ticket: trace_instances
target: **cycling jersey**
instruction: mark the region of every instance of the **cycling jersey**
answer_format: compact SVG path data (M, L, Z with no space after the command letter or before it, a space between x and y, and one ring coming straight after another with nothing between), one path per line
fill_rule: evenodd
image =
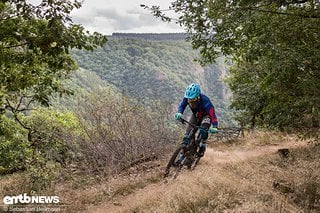
M200 94L200 99L197 103L195 107L190 107L189 102L188 104L188 99L186 98L183 99L178 108L178 112L182 114L187 106L189 105L190 108L193 113L197 119L202 120L203 116L208 115L210 118L212 126L213 127L217 128L218 126L218 121L216 116L215 113L214 105L212 104L210 100L206 95L202 94Z

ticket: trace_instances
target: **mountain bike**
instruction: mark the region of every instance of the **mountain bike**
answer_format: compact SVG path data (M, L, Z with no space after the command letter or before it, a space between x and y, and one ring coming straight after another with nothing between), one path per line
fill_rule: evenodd
M197 134L198 129L202 129L206 131L208 131L199 126L191 123L186 120L182 118L180 120L183 124L186 123L190 125L192 127L191 130L187 136L190 140L188 144L183 144L183 143L179 145L172 155L166 167L164 174L164 178L166 178L172 175L174 179L175 178L176 178L178 174L181 170L183 167L187 167L189 170L193 170L196 167L202 156L199 153L200 146L203 141L200 136L200 132L198 133L196 137L195 136L196 132Z

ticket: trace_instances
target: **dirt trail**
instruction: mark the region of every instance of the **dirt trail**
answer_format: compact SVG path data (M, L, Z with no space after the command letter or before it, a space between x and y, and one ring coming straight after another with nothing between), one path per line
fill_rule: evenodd
M214 187L216 183L236 184L237 180L235 180L231 177L224 174L222 167L231 164L235 164L250 160L260 156L276 153L278 149L285 148L294 148L298 146L306 145L306 143L294 143L290 142L277 145L259 146L251 149L245 148L238 148L225 151L218 151L212 148L208 148L205 155L195 170L191 171L183 170L176 179L166 183L162 181L155 184L150 184L145 187L134 192L126 196L119 196L112 200L97 206L90 207L84 212L101 213L134 212L174 212L169 209L173 209L177 202L185 197L195 197L195 198L203 196L209 190ZM149 209L146 211L143 209Z

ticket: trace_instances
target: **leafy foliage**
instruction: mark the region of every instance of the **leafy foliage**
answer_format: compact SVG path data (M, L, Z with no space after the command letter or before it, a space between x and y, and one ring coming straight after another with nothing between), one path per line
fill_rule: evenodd
M106 37L98 33L89 33L80 25L73 24L69 13L74 9L78 9L81 5L80 0L66 1L61 0L53 1L43 0L36 6L26 1L8 0L0 2L0 115L0 159L0 173L10 173L26 169L29 177L30 190L38 190L47 186L54 176L53 170L63 164L67 156L67 142L72 143L72 136L77 133L75 124L71 114L51 110L29 111L39 105L49 106L49 98L54 94L72 93L61 84L61 80L69 78L71 74L77 67L69 53L70 49L76 48L92 50L106 42Z
M50 109L43 108L36 111L29 116L25 117L25 123L29 126L34 130L32 143L30 145L40 153L46 160L51 161L58 162L64 165L68 154L68 146L74 142L75 136L81 132L79 126L78 120L77 119L72 112L63 112L58 110Z
M188 0L177 0L172 2L171 9L180 15L177 21L187 29L193 47L199 49L203 58L202 63L210 63L215 60L220 53L231 56L234 64L231 74L230 84L234 97L233 107L241 111L239 119L244 125L256 125L272 127L283 129L287 128L318 129L320 125L320 101L319 96L320 90L319 51L320 19L319 2L314 0L292 1L258 1L238 0L234 1L226 0L219 1L199 0L194 1ZM151 7L153 14L163 19L166 15L157 7Z
M63 93L68 92L60 85L60 80L69 77L70 73L77 67L69 54L70 48L77 48L90 50L106 42L106 37L96 33L90 34L80 25L73 24L69 15L72 10L81 6L80 1L43 1L37 6L31 4L26 1L9 0L0 2L0 79L1 83L0 92L0 106L1 110L8 109L14 112L21 111L28 109L31 102L37 101L46 106L49 104L49 98L54 92Z
M13 120L4 115L0 121L1 132L0 141L0 174L7 174L26 170L27 182L26 190L34 191L38 191L48 187L57 175L61 167L66 165L73 153L67 148L73 145L77 136L81 134L80 128L77 118L70 112L62 112L55 110L46 108L42 108L27 116L19 113L19 119L31 128L33 131L32 135L20 125Z
M0 175L3 174L10 173L21 170L25 169L24 159L30 154L30 150L28 148L28 144L26 134L27 136L27 131L25 130L18 124L11 119L6 116L2 115L2 117L0 120Z
M27 170L29 178L28 179L28 189L32 191L39 191L48 188L52 183L52 182L59 174L61 167L65 167L74 154L69 148L76 142L76 138L81 134L81 131L78 120L72 112L63 112L49 108L42 108L35 111L29 116L23 118L25 123L32 128L34 132L32 135L33 139L31 144L28 142L28 150L32 151L31 154L24 159L25 166Z

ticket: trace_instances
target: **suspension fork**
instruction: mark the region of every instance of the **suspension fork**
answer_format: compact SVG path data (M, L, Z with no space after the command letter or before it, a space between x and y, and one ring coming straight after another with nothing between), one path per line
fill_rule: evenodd
M195 134L197 130L194 126L192 129L191 127L191 129L187 135L187 137L189 140L189 142L186 148L188 150L190 150L190 146L191 146L195 143L196 137L195 139ZM193 139L194 137L194 141L192 141Z

